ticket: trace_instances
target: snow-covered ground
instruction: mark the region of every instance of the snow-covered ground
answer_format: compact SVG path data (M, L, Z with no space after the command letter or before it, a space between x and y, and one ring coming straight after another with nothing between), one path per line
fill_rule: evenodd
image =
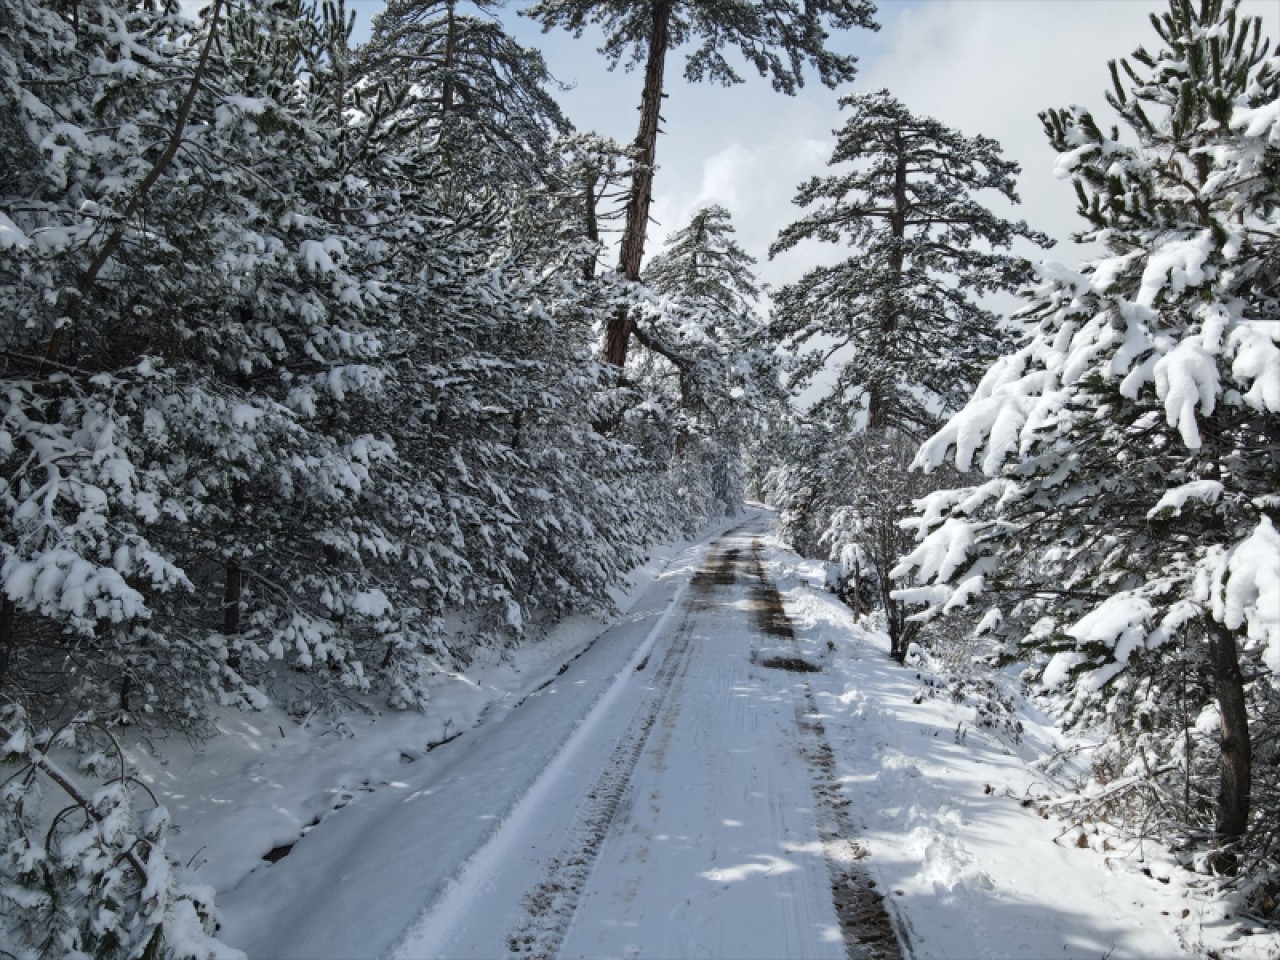
M1241 935L1223 902L1214 900L1157 845L1121 841L1097 825L1080 826L1054 817L1053 801L1061 792L1043 770L1043 762L1070 744L1026 701L1018 703L1021 738L980 725L975 703L952 701L946 677L924 668L901 668L888 658L888 637L862 629L846 607L821 590L822 565L802 561L772 540L766 567L779 584L801 648L836 649L823 673L810 677L829 737L837 749L839 773L859 831L859 840L871 852L866 864L905 922L915 956L944 958L1051 957L1274 957L1280 954L1280 939L1273 934Z
M945 678L889 661L885 638L861 628L850 612L822 589L823 570L783 549L769 533L769 513L753 510L734 532L659 552L619 599L625 613L609 628L580 617L508 659L441 681L428 714L370 714L305 725L271 714L223 716L224 735L204 744L139 744L135 759L181 829L172 844L192 880L216 887L226 940L256 958L488 956L893 956L876 936L900 930L904 955L919 957L1140 957L1280 955L1275 935L1245 935L1152 844L1137 847L1054 818L1055 786L1037 763L1065 744L1047 721L1023 704L1021 740L977 725L974 705L947 696Z

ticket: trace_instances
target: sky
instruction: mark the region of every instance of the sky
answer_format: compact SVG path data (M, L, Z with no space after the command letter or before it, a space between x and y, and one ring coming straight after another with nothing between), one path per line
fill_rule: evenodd
M850 86L832 92L812 76L796 98L779 94L757 76L731 88L685 82L680 50L667 59L664 136L659 141L648 254L656 252L667 235L683 226L697 209L716 202L730 210L742 246L760 261L760 277L773 287L794 280L815 263L840 258L841 251L807 243L769 262L766 252L779 231L803 213L791 202L798 184L823 173L842 119L838 101L840 94L887 89L915 113L934 117L965 134L992 136L1023 169L1018 181L1022 204L1013 209L992 193L989 206L1002 215L1020 219L1060 241L1047 253L1028 245L1018 252L1075 264L1083 254L1069 239L1079 225L1071 183L1053 177L1053 157L1037 117L1043 109L1079 104L1106 118L1107 61L1130 55L1139 45L1159 45L1148 15L1167 8L1158 0L881 0L877 17L882 29L832 36L833 47L859 57L859 75ZM635 137L642 72L608 69L598 32L576 39L563 30L546 33L518 13L529 4L512 0L498 14L521 43L541 50L554 77L570 87L557 96L573 124L629 144ZM1243 12L1263 17L1266 36L1280 37L1280 3L1246 0ZM383 7L381 0L347 0L357 16L355 41L367 36L371 17Z

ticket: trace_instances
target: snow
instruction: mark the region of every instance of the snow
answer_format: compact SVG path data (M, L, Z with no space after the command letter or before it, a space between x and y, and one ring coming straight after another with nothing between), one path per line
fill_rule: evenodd
M1205 350L1199 338L1190 337L1181 341L1154 364L1154 372L1157 395L1164 403L1168 425L1177 427L1184 444L1191 449L1199 449L1202 444L1195 413L1207 416L1213 412L1220 387L1217 363L1214 357Z
M1069 650L1059 652L1053 655L1046 667L1041 677L1041 684L1044 690L1052 690L1057 688L1065 682L1074 668L1087 660L1079 651Z
M1272 145L1280 145L1280 99L1254 109L1238 107L1233 111L1230 124L1235 129L1243 129L1245 137L1266 137Z
M1197 286L1205 281L1203 266L1216 245L1212 231L1207 229L1190 238L1170 241L1152 251L1145 267L1137 296L1137 303L1146 307L1154 307L1158 297L1167 287L1172 298L1182 294L1188 285Z
M823 721L837 749L840 779L863 832L858 840L871 851L867 862L909 929L915 957L1115 956L1179 956L1203 934L1193 919L1202 908L1179 883L1162 884L1140 873L1144 865L1133 850L1102 850L1104 837L1089 831L1081 847L1069 824L1041 814L1042 800L1058 789L1038 765L1069 744L1030 704L1021 704L1019 715L1025 729L1019 741L978 725L977 709L946 694L933 696L928 669L901 668L887 658L887 638L860 625L843 604L811 588L817 569L774 546L770 557L803 649L833 641L838 649L827 671L813 677Z
M1188 500L1198 500L1208 504L1216 503L1220 498L1224 490L1222 482L1211 480L1196 480L1165 491L1158 502L1147 514L1149 520L1167 509L1175 516L1179 516Z
M1154 609L1149 601L1143 597L1127 593L1121 593L1109 597L1067 630L1067 634L1075 639L1080 646L1099 644L1118 646L1135 630L1145 631L1145 626L1154 614Z
M531 779L580 716L572 712L600 694L589 680L622 670L632 653L625 640L643 635L665 611L675 590L692 572L704 543L655 548L650 563L636 571L628 588L615 594L623 619L597 640L603 625L588 616L568 617L543 638L490 660L479 659L465 675L442 671L431 682L428 713L388 711L374 704L337 716L316 712L290 716L275 707L251 714L228 708L217 715L218 736L206 741L138 739L128 751L143 780L172 814L178 828L168 841L173 857L185 866L183 880L213 888L227 928L220 936L253 938L275 934L282 955L305 956L325 940L325 929L319 924L314 943L299 931L308 925L306 904L289 904L277 884L298 882L298 894L318 898L353 862L372 876L371 897L389 888L383 907L359 899L335 914L352 922L351 934L335 937L332 956L374 955L377 942L387 946L422 908L434 882L442 886L456 871L459 861L478 847L493 823L484 819L472 791L476 780L461 779L442 797L448 813L439 823L413 826L405 837L390 830L372 859L360 853L362 829L376 830L383 815L393 824L413 782L447 775L464 753L493 760L485 793L498 811L517 800L524 775ZM483 744L510 715L526 716L537 711L525 741L484 751ZM274 848L299 841L307 839L274 866L262 859ZM575 671L560 677L556 671L572 659ZM392 862L379 880L379 859ZM395 927L397 903L404 913ZM462 733L457 742L434 746Z
M977 540L976 530L980 525L950 516L940 526L923 537L918 545L889 572L893 579L906 578L916 569L915 580L926 583L936 576L940 582L945 582L966 562ZM895 592L895 596L920 595L918 591L903 590Z
M30 246L30 241L16 224L2 212L0 212L0 250L21 250Z
M322 241L309 239L303 241L299 246L299 254L308 271L312 273L333 273L337 271L337 261L342 259L344 252L341 238L331 236Z
M947 677L916 651L905 668L887 658L887 640L823 590L824 564L799 560L770 535L763 511L724 538L668 548L636 576L613 625L575 617L501 661L477 664L464 676L440 675L425 713L357 713L299 721L273 713L221 715L222 736L202 744L134 742L129 754L178 827L168 840L183 880L215 889L225 942L253 956L325 958L509 955L518 941L559 956L845 956L842 930L830 896L830 864L849 861L873 877L914 958L1198 956L1239 936L1220 906L1152 842L1136 846L1097 824L1058 819L1063 751L1088 747L1065 738L1029 702L1019 702L1020 733L984 724L978 703L949 694ZM1224 562L1224 608L1250 617L1280 594L1280 577L1247 580L1246 567L1280 540L1268 525ZM822 839L805 725L818 722L831 749L830 783L847 815L843 855ZM1076 625L1081 640L1120 636L1143 621L1141 604L1119 600ZM761 629L760 591L749 575L755 558L777 588L794 637ZM735 551L732 583L690 583L705 558ZM1273 936L1232 940L1230 956L1263 956L1280 945ZM819 671L796 674L760 665L779 654L804 659ZM268 850L292 844L285 857L267 864Z
M1215 599L1214 614L1228 629L1237 630L1246 625L1249 640L1264 647L1263 661L1273 673L1280 674L1280 534L1275 529L1270 519L1264 516L1250 535L1231 550L1227 565L1227 574L1224 589Z
M912 954L918 958L1077 957L1172 957L1204 954L1232 934L1219 909L1208 905L1154 844L1139 845L1109 836L1101 825L1064 823L1053 814L1053 799L1062 788L1046 770L1050 759L1073 745L1029 702L1018 706L1024 730L1018 739L981 725L977 708L948 696L945 676L894 664L887 656L888 638L865 627L836 599L812 589L820 570L775 546L769 553L802 647L836 643L830 668L812 679L825 726L837 752L840 779L862 832L858 840L871 852L866 863L910 933ZM1261 957L1280 946L1280 938L1269 935L1234 942L1234 948Z
M1230 334L1230 343L1234 353L1232 374L1241 384L1250 383L1250 388L1244 395L1245 402L1257 410L1280 414L1280 345L1280 325L1273 321L1240 322Z

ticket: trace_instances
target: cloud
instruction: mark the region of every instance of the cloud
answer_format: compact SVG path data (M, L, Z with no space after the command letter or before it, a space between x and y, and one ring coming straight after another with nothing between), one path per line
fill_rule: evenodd
M887 87L914 112L930 115L968 135L982 134L1000 141L1008 157L1021 163L1020 191L1023 203L1013 210L992 204L1003 216L1011 214L1063 241L1081 227L1070 182L1054 178L1052 153L1037 117L1042 110L1079 104L1093 110L1100 120L1111 117L1103 95L1110 85L1106 62L1126 57L1142 44L1157 50L1159 42L1149 20L1150 12L1164 9L1163 4L1043 0L1015 3L1004 0L972 0L884 8L883 51L864 61L859 87L865 91ZM1244 13L1263 16L1265 32L1276 37L1280 8L1268 2L1246 2ZM1073 245L1064 241L1049 256L1072 261Z
M700 158L698 178L689 177L689 161L661 161L651 214L657 225L651 231L649 250L657 252L668 235L686 224L697 210L716 203L730 210L739 244L760 262L759 271L764 282L776 285L797 279L813 259L767 261L767 251L780 229L802 213L790 202L799 183L823 169L835 142L823 135L832 126L828 117L799 109L777 117L773 125L779 135L746 141L735 140ZM661 148L676 145L663 142Z

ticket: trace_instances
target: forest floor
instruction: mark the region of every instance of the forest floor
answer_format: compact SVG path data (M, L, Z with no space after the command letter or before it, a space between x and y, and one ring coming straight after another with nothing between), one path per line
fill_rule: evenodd
M872 958L1277 956L1280 938L1242 928L1220 901L1153 843L1124 842L1098 825L1070 823L1055 814L1065 741L1030 703L1017 704L1022 730L982 725L981 697L958 693L938 668L899 666L887 657L887 642L822 589L822 565L800 560L773 538L769 512L752 509L733 529L660 556L633 580L618 621L603 632L584 618L559 626L544 643L443 685L428 715L359 714L341 725L226 717L224 735L200 745L138 745L136 760L183 829L174 842L192 880L214 885L223 920L222 937L254 958L599 957Z

